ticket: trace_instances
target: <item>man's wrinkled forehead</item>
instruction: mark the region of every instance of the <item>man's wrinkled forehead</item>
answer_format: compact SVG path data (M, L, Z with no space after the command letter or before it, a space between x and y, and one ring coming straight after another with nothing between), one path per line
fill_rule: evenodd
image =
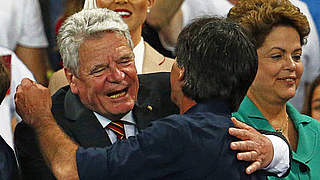
M114 32L106 32L102 34L101 33L97 34L96 35L86 39L80 46L79 51L80 59L84 59L83 58L92 60L98 58L105 58L111 60L117 60L122 58L120 57L129 56L133 56L133 52L129 45L128 41L126 39L122 34ZM84 54L87 57L83 57Z

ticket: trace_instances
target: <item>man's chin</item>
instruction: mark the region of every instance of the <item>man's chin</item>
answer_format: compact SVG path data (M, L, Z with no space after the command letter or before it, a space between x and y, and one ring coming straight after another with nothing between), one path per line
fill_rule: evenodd
M103 116L111 120L119 120L133 109L123 109L119 110L113 109L114 110L110 110L110 112L103 113Z
M134 103L130 104L132 103L125 105L123 105L123 104L119 106L114 106L112 109L111 108L109 112L112 112L112 114L126 114L133 109L134 105Z

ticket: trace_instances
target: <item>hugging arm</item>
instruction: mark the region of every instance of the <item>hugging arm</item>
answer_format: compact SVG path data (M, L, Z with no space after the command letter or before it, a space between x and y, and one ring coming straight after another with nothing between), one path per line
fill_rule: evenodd
M279 133L262 130L257 130L250 126L244 123L237 120L233 117L232 120L236 128L230 128L229 131L230 135L234 136L240 139L242 141L232 142L230 145L231 149L235 150L244 151L237 154L237 158L240 160L249 161L253 162L248 166L245 173L250 174L260 169L266 170L267 174L273 176L284 177L289 174L292 155L289 144L285 137Z

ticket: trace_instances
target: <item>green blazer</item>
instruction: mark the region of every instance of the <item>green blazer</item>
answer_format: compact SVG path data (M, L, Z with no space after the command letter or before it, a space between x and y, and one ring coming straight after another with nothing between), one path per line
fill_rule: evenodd
M303 180L313 180L320 179L320 123L312 118L308 116L300 114L289 102L286 106L288 115L293 121L295 127L298 133L298 138L299 138L296 152L292 152L293 154L291 168L291 170L288 176L284 178L268 177L268 179L272 179ZM270 125L266 119L252 101L246 96L242 102L238 111L239 112L233 113L233 116L242 121L258 129L262 129L272 131L276 130Z

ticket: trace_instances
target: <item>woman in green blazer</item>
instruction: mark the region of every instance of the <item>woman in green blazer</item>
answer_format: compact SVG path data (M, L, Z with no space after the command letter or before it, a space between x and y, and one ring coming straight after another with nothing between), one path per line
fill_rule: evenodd
M280 132L287 138L293 153L293 159L290 174L283 179L320 179L320 123L310 117L300 114L288 101L294 96L303 72L303 65L301 60L302 50L301 46L305 44L305 37L309 34L310 30L307 18L294 6L287 0L247 0L241 1L233 8L229 11L228 18L241 24L248 32L256 46L258 57L258 69L256 77L249 89L245 98L240 106L239 111L233 115L240 120L256 128ZM277 179L274 177L269 177L269 179Z

